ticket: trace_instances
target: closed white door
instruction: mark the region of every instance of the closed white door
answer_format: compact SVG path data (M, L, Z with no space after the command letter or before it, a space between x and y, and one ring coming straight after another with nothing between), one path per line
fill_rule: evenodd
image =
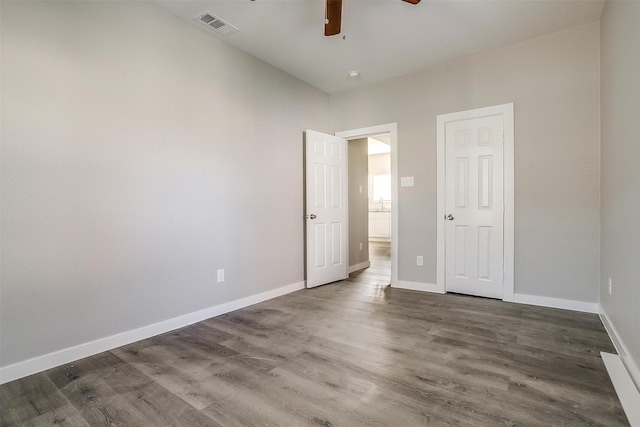
M347 176L346 166L347 162L346 139L310 130L306 130L306 263L306 288L313 287L347 278L348 274L347 257Z
M503 161L504 119L502 115L447 122L445 130L446 170L445 230L446 275L445 280L446 291L501 299L503 295L504 253L503 227L504 217Z

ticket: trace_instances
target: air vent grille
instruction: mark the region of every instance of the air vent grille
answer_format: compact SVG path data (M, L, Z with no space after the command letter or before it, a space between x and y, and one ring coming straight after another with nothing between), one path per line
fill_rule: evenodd
M214 15L209 12L205 12L196 17L195 19L202 24L213 30L217 33L223 36L227 36L239 31L239 29L218 17Z

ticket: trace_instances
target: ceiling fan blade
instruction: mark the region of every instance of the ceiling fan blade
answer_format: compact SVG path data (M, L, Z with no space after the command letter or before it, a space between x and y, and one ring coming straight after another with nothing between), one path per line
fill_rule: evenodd
M325 25L324 32L325 36L330 36L339 34L341 30L342 1L343 0L326 0L325 21Z
M415 5L419 3L420 3L421 0L402 0L404 1L411 4Z

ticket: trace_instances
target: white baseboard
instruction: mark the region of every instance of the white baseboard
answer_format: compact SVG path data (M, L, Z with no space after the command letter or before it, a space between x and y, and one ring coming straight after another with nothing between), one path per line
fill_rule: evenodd
M349 267L348 272L351 273L370 267L370 261L366 261L361 263L350 266Z
M619 399L631 427L636 427L640 426L640 392L636 387L631 377L620 356L613 354L601 352L601 356Z
M11 381L86 357L90 356L157 335L226 313L299 290L304 289L304 282L299 282L289 285L201 310L139 328L74 346L0 368L0 385Z
M514 293L513 302L517 303L556 308L591 313L599 313L599 304L580 301L538 296Z
M639 366L636 361L632 358L624 341L604 310L601 308L599 315L602 322L619 356L627 371L629 376L634 383L637 390L640 391L640 371Z
M392 287L403 289L422 291L436 293L443 293L438 288L436 284L417 282L406 281L398 280L397 284Z

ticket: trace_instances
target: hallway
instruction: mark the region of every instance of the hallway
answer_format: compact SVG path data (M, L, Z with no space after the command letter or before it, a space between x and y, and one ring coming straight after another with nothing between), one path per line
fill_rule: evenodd
M379 242L369 241L369 247L370 267L351 273L347 281L353 282L375 287L382 289L390 284L391 266L391 242Z

